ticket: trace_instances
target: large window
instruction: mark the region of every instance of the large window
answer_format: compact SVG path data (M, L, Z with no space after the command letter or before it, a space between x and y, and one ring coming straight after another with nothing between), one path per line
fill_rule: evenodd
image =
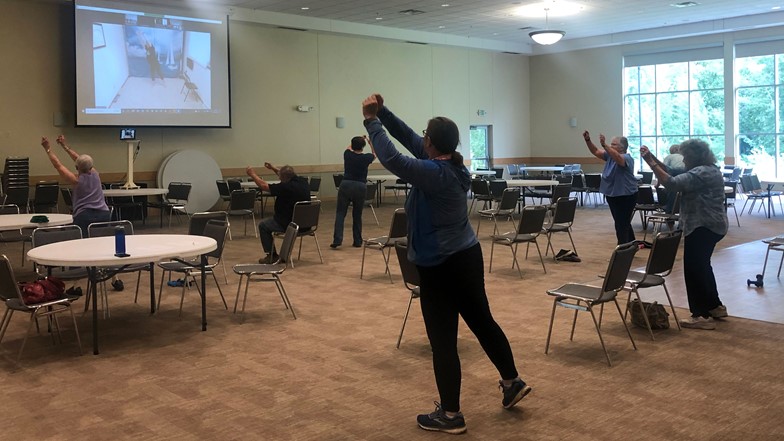
M492 126L481 125L470 126L470 153L471 167L473 170L482 169L489 169L492 159Z
M668 154L670 146L691 138L700 138L709 143L719 162L723 161L725 156L724 133L724 63L721 59L645 65L624 68L624 101L625 133L632 147L647 145L660 159ZM639 160L639 148L631 148L630 152L637 162L639 169L647 168L647 164Z
M782 144L784 133L784 54L743 57L736 58L736 95L738 126L737 140L740 165L754 168L755 173L764 176L784 176L784 148Z

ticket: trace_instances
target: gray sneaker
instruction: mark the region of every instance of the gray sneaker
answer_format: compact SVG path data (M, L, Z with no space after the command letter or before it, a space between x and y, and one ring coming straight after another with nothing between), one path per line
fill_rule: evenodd
M436 406L435 411L429 414L422 414L417 416L417 422L420 428L430 431L435 431L453 434L463 434L466 430L466 425L463 415L459 412L452 418L448 417L445 412L441 407L440 403L434 402Z
M714 318L723 318L728 317L727 309L725 305L719 305L719 306L709 311L710 316Z
M703 317L688 317L690 318L680 320L680 325L685 328L698 329L708 330L712 330L716 329L715 322L712 317L705 318Z

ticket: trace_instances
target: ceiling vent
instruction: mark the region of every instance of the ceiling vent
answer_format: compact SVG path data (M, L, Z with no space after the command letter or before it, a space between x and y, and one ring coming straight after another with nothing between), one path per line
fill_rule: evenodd
M684 8L688 7L697 6L698 4L697 2L691 1L682 1L684 2L674 3L670 5L677 8Z
M425 11L413 9L409 9L400 11L399 10L399 14L412 16L415 15L419 15L425 13Z

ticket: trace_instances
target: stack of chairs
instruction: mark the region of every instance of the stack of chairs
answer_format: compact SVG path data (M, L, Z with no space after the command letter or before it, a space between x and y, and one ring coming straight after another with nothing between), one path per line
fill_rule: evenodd
M2 177L2 204L10 204L17 205L23 213L28 211L28 206L30 189L29 184L29 158L25 157L7 157L5 161L4 171Z

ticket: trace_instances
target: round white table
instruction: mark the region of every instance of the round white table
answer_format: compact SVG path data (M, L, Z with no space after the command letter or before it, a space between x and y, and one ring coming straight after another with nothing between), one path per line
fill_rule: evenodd
M142 196L161 195L165 195L168 191L168 189L162 188L136 188L132 189L107 189L103 190L104 196L107 197L127 197Z
M150 291L151 313L155 313L154 270L155 262L169 258L185 258L200 255L202 264L201 296L202 304L202 330L206 332L206 280L204 270L206 263L204 254L217 249L217 241L208 237L193 235L163 234L125 236L127 257L118 257L114 256L115 240L114 236L88 238L52 243L28 250L27 259L41 265L54 266L87 267L92 288L93 330L93 340L94 354L98 355L97 269L101 267L119 267L130 264L150 263Z
M240 184L242 188L258 188L258 187L255 182L251 180L252 181L242 181ZM268 180L261 178L268 184L278 184L281 182L278 180Z
M191 183L191 191L185 209L188 214L210 210L220 198L218 190L215 182L222 179L222 173L216 161L206 153L195 150L182 150L173 153L164 159L158 171L157 180L157 186L162 188L167 187L172 182L186 182Z
M472 170L474 171L469 171L470 174L480 176L496 176L496 172L493 170Z
M70 214L49 213L34 214L12 214L0 215L0 231L6 231L29 228L56 226L71 224L74 220ZM31 218L36 215L47 216L50 222L40 223L34 223L30 222Z
M546 186L550 186L550 187L558 185L560 183L556 180L546 180L524 179L511 179L506 181L508 186L521 187Z

